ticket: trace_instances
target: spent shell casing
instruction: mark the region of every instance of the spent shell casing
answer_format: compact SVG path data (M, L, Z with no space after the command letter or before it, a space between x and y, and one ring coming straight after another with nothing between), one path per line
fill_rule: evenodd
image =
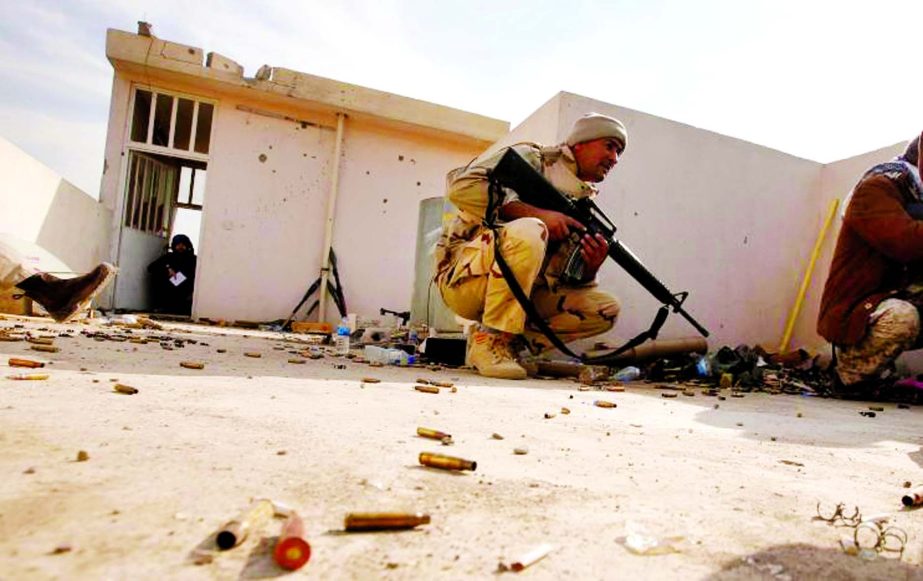
M57 347L49 345L37 344L32 344L30 349L43 352L56 353L61 350Z
M455 457L426 452L422 452L419 456L419 461L422 465L434 468L459 471L466 470L475 471L477 466L477 462Z
M344 527L346 531L365 531L410 529L423 524L429 524L431 520L429 515L420 513L351 513L345 516Z
M434 394L440 394L440 388L438 387L427 385L417 385L413 388L419 392Z
M438 440L442 440L446 438L451 438L450 434L442 432L438 430L431 429L422 427L417 427L417 435L422 437L427 438Z
M45 363L37 361L26 359L14 358L10 358L8 362L9 366L12 367L40 368L45 366Z
M616 408L617 404L616 403L603 400L597 400L593 402L595 406L603 408Z
M219 549L226 550L233 548L245 540L251 531L260 527L266 522L271 519L274 513L273 503L267 499L261 499L256 501L243 513L233 520L225 524L216 536L216 543Z
M48 374L25 374L22 373L8 376L9 379L30 381L31 380L45 380L49 379L50 375Z
M902 502L904 506L909 507L923 505L923 487L917 487L917 488L910 490L907 494L902 497Z
M49 338L31 337L32 338L27 338L27 342L34 344L41 345L53 345L53 339Z
M279 566L287 570L297 570L307 563L311 555L311 546L304 538L304 523L298 514L293 512L283 524L278 541L273 551L273 558Z
M203 362L191 361L183 361L179 363L182 368L192 369L199 370L204 369L205 365Z
M140 391L138 389L127 385L117 383L114 387L114 391L120 393L130 395L136 394Z

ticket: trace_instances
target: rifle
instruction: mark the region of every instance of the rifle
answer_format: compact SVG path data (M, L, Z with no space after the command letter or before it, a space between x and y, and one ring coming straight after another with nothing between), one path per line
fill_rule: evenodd
M652 273L648 270L628 247L615 237L616 227L590 198L573 199L561 192L519 154L513 148L509 148L489 175L491 183L491 202L495 203L494 188L505 187L515 190L522 201L536 207L555 211L568 215L583 224L590 235L601 234L608 244L608 255L663 305L650 330L637 337L612 354L605 356L610 357L647 339L655 338L670 309L682 316L705 338L710 333L690 315L682 306L688 296L688 292L673 293Z

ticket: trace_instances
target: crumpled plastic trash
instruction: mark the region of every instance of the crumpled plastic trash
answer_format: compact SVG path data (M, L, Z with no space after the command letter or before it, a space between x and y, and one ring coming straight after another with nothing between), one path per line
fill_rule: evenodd
M627 532L627 536L618 538L617 541L633 554L647 556L662 555L681 552L677 545L684 540L684 536L658 537L649 534L642 528L629 522L626 526Z

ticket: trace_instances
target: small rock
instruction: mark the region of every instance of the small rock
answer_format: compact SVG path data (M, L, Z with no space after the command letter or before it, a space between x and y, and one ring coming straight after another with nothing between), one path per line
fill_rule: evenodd
M287 454L287 451L285 450L280 450L276 452L277 455L282 456Z
M803 417L803 413L802 412L798 412L796 415L796 417L800 418Z
M903 487L906 488L910 488L912 487L912 483L910 481L906 481L903 483Z
M737 421L736 426L741 427L743 427L744 424L742 422L738 422Z
M22 473L25 474L34 474L35 472L35 468L33 467L29 467Z
M88 452L84 451L85 450L80 450L77 454L76 461L79 462L83 462L88 461L90 456L89 456Z

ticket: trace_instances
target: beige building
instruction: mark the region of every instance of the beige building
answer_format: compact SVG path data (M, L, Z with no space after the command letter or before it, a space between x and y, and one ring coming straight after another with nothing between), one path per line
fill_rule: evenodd
M575 119L589 110L616 115L629 127L629 144L623 159L601 188L600 204L618 226L621 238L672 291L690 291L686 308L712 332L711 345L747 343L777 347L830 201L845 196L864 169L899 152L900 144L830 164L818 163L683 124L568 93L556 95L511 132L506 122L408 98L266 65L249 78L237 63L219 54L151 37L109 30L106 51L115 71L101 193L98 205L32 161L20 163L21 152L0 142L0 163L5 164L3 205L14 203L13 191L35 191L24 225L0 224L0 231L16 228L22 237L45 244L82 270L100 257L116 261L122 270L107 301L118 309L148 309L146 267L164 248L180 216L200 218L199 259L193 316L217 319L264 321L285 318L320 273L329 246L335 250L349 312L377 314L379 308L408 310L414 293L415 257L425 267L428 244L439 224L445 173L488 150L521 140L560 142ZM646 328L658 304L612 263L601 271L601 283L623 299L623 315L611 338L627 338ZM826 240L790 345L815 347L824 344L814 331L818 300L839 225L836 220ZM81 228L80 244L72 234L49 241L48 227L63 215ZM664 328L663 337L693 335L693 330L677 316ZM327 302L325 319L336 321L336 308ZM439 307L429 300L430 318Z

